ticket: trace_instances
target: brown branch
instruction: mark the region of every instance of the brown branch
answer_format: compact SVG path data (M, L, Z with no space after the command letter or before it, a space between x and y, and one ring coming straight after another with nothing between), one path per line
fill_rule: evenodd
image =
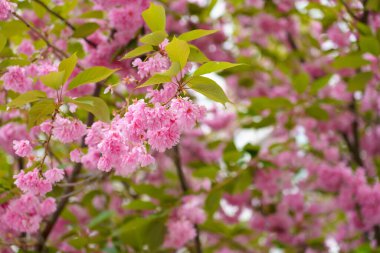
M62 16L58 13L49 8L45 3L39 0L32 0L37 3L41 6L51 14L56 17L60 20L73 31L77 30L76 29L75 26ZM98 47L97 46L97 44L91 41L86 38L83 38L86 42L87 43L94 48Z
M76 163L74 169L68 180L69 186L65 187L63 194L64 198L63 197L57 206L57 210L53 214L40 234L38 240L36 247L36 252L44 252L46 247L46 242L57 221L64 209L68 202L71 195L70 195L76 188L70 184L75 183L81 171L82 167L82 163ZM89 112L87 120L87 126L89 127L93 124L94 120L94 115ZM102 84L96 83L96 88L93 94L95 97L99 96ZM86 146L85 142L85 138L83 136L81 144L82 148Z
M181 187L183 193L187 193L189 188L187 184L185 176L183 171L180 153L179 146L179 144L173 148L173 155L174 161L179 179ZM196 253L202 253L202 247L200 239L200 232L199 228L195 223L194 227L196 232L195 240L194 238L195 245L195 249Z

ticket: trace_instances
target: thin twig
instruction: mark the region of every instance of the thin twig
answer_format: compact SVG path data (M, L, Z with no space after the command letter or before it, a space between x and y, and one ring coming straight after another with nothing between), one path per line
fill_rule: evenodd
M45 3L39 0L32 0L42 6L45 9L51 14L61 20L67 26L73 31L77 30L76 29L74 25L72 24L66 19L58 13L49 8ZM86 42L87 43L94 48L98 47L97 46L97 44L87 39L88 38L83 38Z
M51 217L47 222L46 225L39 235L38 241L36 247L36 252L44 252L46 247L46 242L58 219L66 206L71 195L70 195L75 189L75 187L70 185L65 188L63 194L64 198L61 199L57 206L56 210ZM68 180L69 184L76 182L77 178L81 171L82 167L82 163L76 163L74 168ZM100 93L102 84L97 82L93 96L98 97ZM94 120L94 115L89 112L87 120L87 126L89 127L93 124ZM86 146L85 142L85 138L83 136L81 146L82 148Z
M179 146L179 144L173 148L173 155L174 161L179 179L180 181L181 188L183 192L183 193L187 193L187 192L189 188L187 184L185 176L183 171L180 153ZM200 232L199 228L195 223L194 227L196 232L195 240L194 238L195 245L195 249L196 253L202 253L202 247L200 239Z
M36 28L32 25L30 24L22 17L15 12L12 12L13 16L20 20L22 22L32 31L47 44L47 46L53 49L57 54L58 58L67 58L68 56L65 52L60 49L53 44Z

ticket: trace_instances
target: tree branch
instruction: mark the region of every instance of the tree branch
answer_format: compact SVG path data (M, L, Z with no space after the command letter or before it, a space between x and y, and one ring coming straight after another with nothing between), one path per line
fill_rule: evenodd
M174 161L179 179L180 181L181 188L183 192L183 193L187 193L189 188L187 184L185 176L183 171L180 153L179 146L179 144L173 148L173 155ZM194 238L196 253L202 253L202 247L200 239L200 232L199 228L195 223L194 227L196 232L195 240Z
M74 25L72 24L66 19L58 13L49 8L45 3L39 0L31 0L37 3L45 9L51 14L56 17L60 20L73 31L77 30L76 29ZM98 47L96 46L98 45L91 41L86 38L83 38L88 44L94 48Z
M12 12L13 16L15 17L22 22L32 31L47 44L48 47L52 48L55 53L56 53L57 57L61 59L63 58L67 58L68 56L65 52L60 49L53 44L37 29L32 25L30 24L22 17L15 12Z
M56 210L48 221L45 227L40 234L36 247L36 252L44 252L46 247L46 242L57 221L64 209L68 202L71 195L70 195L75 189L74 185L72 185L76 180L81 171L82 167L82 163L77 163L74 168L73 171L68 180L69 186L65 187L63 195L65 197L61 199L57 206L57 210ZM93 124L94 120L94 115L89 112L87 120L87 127L89 127ZM99 96L102 84L97 82L93 96L97 97ZM82 148L86 146L85 141L85 137L83 137L81 143Z

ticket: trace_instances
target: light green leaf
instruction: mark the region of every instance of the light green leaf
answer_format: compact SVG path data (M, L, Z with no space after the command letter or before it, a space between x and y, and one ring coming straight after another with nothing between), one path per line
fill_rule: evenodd
M89 18L102 19L104 18L104 14L103 11L97 10L93 11L91 11L84 13L79 17L84 18Z
M339 56L333 61L332 66L337 69L350 68L358 68L369 64L369 61L368 61L364 59L363 58L361 54L348 54L350 55L340 56Z
M140 42L148 45L157 46L162 42L163 42L166 37L167 39L168 34L164 31L156 31L154 32L153 32L144 36L140 39Z
M59 71L63 71L65 72L64 79L64 83L68 80L76 66L78 58L77 57L76 53L75 53L70 56L70 57L63 60L61 62L58 67Z
M185 41L178 39L174 37L172 41L167 45L165 49L172 63L173 62L179 62L182 69L183 68L184 68L187 62L190 53L190 49L189 44Z
M209 60L203 53L200 49L193 45L190 45L190 52L188 61L191 62L196 62L201 63L208 62Z
M28 114L29 118L28 122L28 126L31 127L38 125L44 121L51 117L55 110L55 104L53 99L42 99L34 104Z
M216 72L231 68L242 65L242 64L231 63L227 62L219 62L211 61L213 62L208 62L199 67L194 73L194 76L198 76L214 72Z
M149 8L143 12L142 11L142 16L144 20L147 25L153 32L156 31L165 31L166 25L166 16L164 7L160 5L157 5L153 3L151 3Z
M373 75L371 72L364 72L360 73L351 78L348 83L348 91L352 92L357 91L363 91L370 80L372 79Z
M156 205L151 202L140 200L133 200L125 206L126 209L133 210L154 210L156 207Z
M166 75L159 74L155 74L145 82L137 87L140 88L149 86L157 84L166 83L171 81L171 77Z
M8 104L9 107L21 107L26 104L29 103L31 103L40 100L41 98L45 98L47 97L45 92L36 90L31 90L33 91L29 91L20 95L9 103Z
M299 74L294 76L292 84L297 93L301 94L302 93L306 90L310 81L310 79L309 75L305 72Z
M186 32L180 35L178 38L185 41L190 41L198 39L212 34L218 31L216 30L211 30L198 29L194 30L191 31L187 32Z
M222 88L214 81L213 80L206 77L198 76L194 76L196 77L191 78L187 85L192 89L204 95L212 100L225 104L226 102L230 102L228 98L225 94Z
M77 27L74 32L72 36L72 37L77 38L83 38L88 36L95 32L100 26L96 23L84 23L84 24Z
M107 122L111 121L110 120L110 112L108 107L104 100L98 97L88 96L84 96L86 97L81 97L74 99L66 98L66 102L69 102L74 104L78 106L79 109L82 109L91 113L97 118L102 121Z
M65 71L61 71L57 72L51 72L46 75L42 76L39 78L44 85L54 89L57 90L61 88L64 83L66 74Z
M2 34L0 32L0 52L3 50L7 42L7 38Z
M153 51L153 47L150 45L144 45L142 46L135 48L137 49L132 50L125 55L122 59L122 60L136 57L149 52L152 51Z
M265 97L256 97L251 100L251 104L250 108L255 111L260 111L258 112L265 110L273 110L273 111L289 109L292 107L292 103L287 99L283 97L277 97L273 98Z
M68 87L69 89L70 90L79 86L86 84L98 82L103 80L107 78L119 69L110 69L105 67L97 66L96 67L92 67L83 71L76 76L70 83Z
M362 36L359 38L359 42L360 48L363 52L368 52L376 56L378 56L380 53L380 44L378 40L374 37L370 36Z

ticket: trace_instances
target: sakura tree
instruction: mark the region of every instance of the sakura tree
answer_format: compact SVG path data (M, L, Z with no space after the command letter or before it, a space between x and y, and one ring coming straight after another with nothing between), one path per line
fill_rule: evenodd
M380 247L380 87L379 61L380 49L380 0L172 0L160 1L138 0L11 0L0 0L0 160L0 252L186 252L207 253L306 252L377 252Z

